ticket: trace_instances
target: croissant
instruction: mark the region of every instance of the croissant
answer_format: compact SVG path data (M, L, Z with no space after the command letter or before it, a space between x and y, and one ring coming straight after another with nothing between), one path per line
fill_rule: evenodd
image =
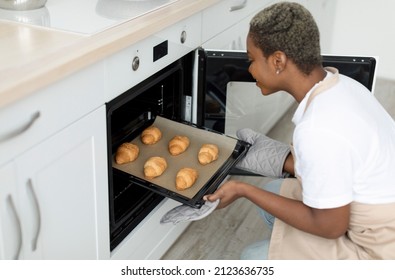
M157 127L153 126L150 126L143 131L141 135L141 140L144 144L151 145L156 143L161 139L162 135L161 131Z
M204 144L200 149L198 155L198 159L200 163L200 164L205 165L210 163L214 161L218 158L219 151L217 146L213 144Z
M190 143L189 138L185 136L180 136L178 135L174 137L169 141L168 148L171 155L178 155L184 152L188 147Z
M167 167L167 163L165 159L161 157L151 157L145 162L144 167L144 174L146 178L151 179L159 176L163 174Z
M181 191L189 188L195 183L198 177L198 173L196 169L190 168L183 168L179 170L176 176L176 189Z
M122 164L134 161L138 157L139 153L139 148L137 145L130 143L126 142L126 143L121 144L118 148L115 155L115 162L118 164Z

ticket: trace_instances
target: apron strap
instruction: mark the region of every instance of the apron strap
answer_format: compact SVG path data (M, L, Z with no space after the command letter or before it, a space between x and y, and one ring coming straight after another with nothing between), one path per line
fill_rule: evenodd
M307 101L306 106L304 111L305 113L307 109L314 98L321 93L337 84L337 83L339 79L339 73L337 69L332 67L325 67L325 69L333 74L332 76L326 79L325 79L319 83L310 95Z
M332 67L325 67L325 69L333 74L332 76L320 82L312 92L309 97L306 103L306 108L305 106L304 113L305 113L313 99L318 95L328 89L334 86L338 82L339 78L339 73L337 69ZM291 153L293 157L294 161L294 165L296 166L296 162L297 160L295 154L293 143L290 144ZM301 177L297 174L296 169L295 167L295 177L300 181L298 182L302 183Z

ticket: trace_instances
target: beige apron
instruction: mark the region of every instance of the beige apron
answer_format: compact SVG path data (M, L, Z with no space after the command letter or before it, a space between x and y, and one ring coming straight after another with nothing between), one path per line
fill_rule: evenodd
M275 221L269 247L269 259L381 259L395 259L395 203L375 205L371 205L354 202L351 202L350 224L346 234L338 239L327 239L301 231L287 224L276 218ZM281 187L280 195L290 198L302 201L302 187L300 179L285 179ZM338 79L338 70L328 67L327 70L332 72L334 75L320 83L310 96L306 105L306 110L314 97L337 83Z

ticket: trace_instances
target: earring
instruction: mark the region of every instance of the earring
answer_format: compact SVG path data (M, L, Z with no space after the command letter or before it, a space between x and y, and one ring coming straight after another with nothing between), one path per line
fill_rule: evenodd
M276 71L277 76L280 72L280 70L278 68Z

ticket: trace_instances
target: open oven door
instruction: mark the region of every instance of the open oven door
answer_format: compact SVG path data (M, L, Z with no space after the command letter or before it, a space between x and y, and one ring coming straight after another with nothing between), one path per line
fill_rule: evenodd
M262 95L259 88L255 85L255 81L248 71L249 63L247 53L243 51L212 50L198 49L197 54L197 71L197 79L194 97L196 114L196 123L200 126L206 127L230 136L235 136L238 129L248 127L265 134L271 129L295 101L287 92L279 92L266 97ZM357 80L373 92L375 79L375 73L377 57L323 55L323 65L335 67L343 74Z
M281 92L268 96L263 96L255 81L248 70L250 64L246 51L235 51L209 50L199 49L197 63L197 86L195 90L196 93L193 100L196 101L196 123L201 126L206 127L233 137L236 137L236 131L240 128L247 127L266 134L289 108L294 102L293 98L285 92Z

